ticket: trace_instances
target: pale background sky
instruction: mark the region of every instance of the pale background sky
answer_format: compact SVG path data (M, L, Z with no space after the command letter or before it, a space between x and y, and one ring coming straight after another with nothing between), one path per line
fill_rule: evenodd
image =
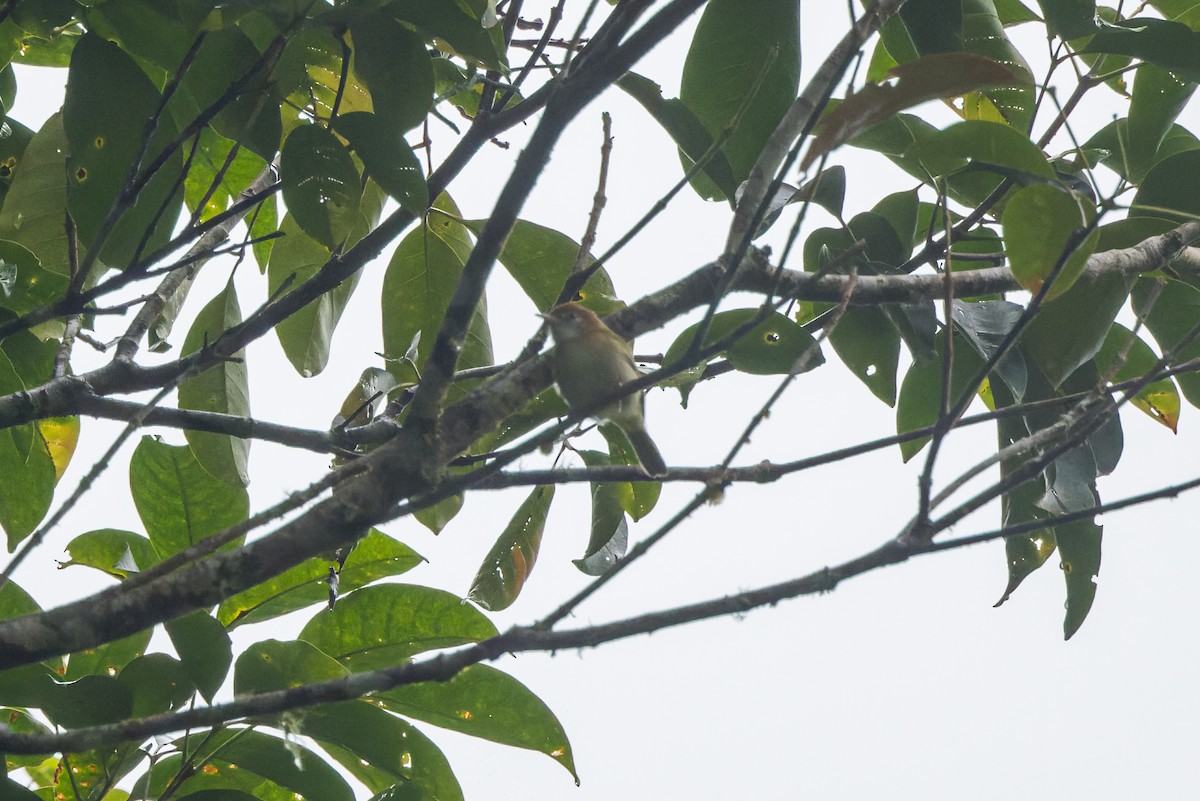
M1200 701L1194 691L1200 597L1195 591L1197 497L1107 516L1099 594L1087 622L1070 643L1062 642L1063 580L1053 563L1029 578L1003 609L991 609L1007 580L1001 543L923 558L849 581L832 594L583 651L503 658L496 665L521 679L554 709L572 741L582 787L550 758L419 725L446 751L469 799L602 801L661 798L997 799L1183 797L1200 783ZM894 534L914 509L916 470L892 448L766 486L731 486L722 504L707 507L581 609L571 626L599 622L760 586L862 554ZM598 160L601 110L612 112L615 143L598 251L618 238L680 175L675 148L643 111L617 91L591 105L564 137L522 217L580 237L591 202ZM248 354L254 416L309 427L325 427L347 389L380 348L377 293L386 261L369 266L337 333L330 368L317 378L301 380L286 363L274 336L254 344ZM894 413L868 393L827 348L828 364L796 381L738 463L799 458L894 432ZM649 394L651 428L672 465L709 465L720 460L747 418L776 386L776 379L729 376L697 388L685 412L672 391ZM686 193L609 267L621 297L631 301L712 259L721 250L729 212ZM476 494L438 539L408 518L381 527L431 559L402 579L465 594L479 561L526 491ZM560 488L534 575L515 606L494 618L499 628L540 618L588 580L569 563L583 552L588 528L587 487ZM1184 407L1178 437L1132 408L1123 413L1126 451L1115 475L1100 481L1106 501L1195 476L1197 410ZM126 497L130 442L86 500L17 574L17 580L49 606L68 600L52 563L70 537L99 526L142 529ZM251 507L260 510L323 474L327 458L255 442L251 460ZM527 129L504 136L512 150L490 149L455 182L451 192L468 217L485 216ZM498 268L489 295L497 360L510 359L536 327L532 306ZM850 169L846 218L912 182L861 151L843 149L833 159ZM804 4L804 77L809 77L845 25L843 4ZM34 127L61 102L61 72L22 69L15 117ZM979 426L953 435L937 477L943 482L996 447L992 428ZM637 67L674 96L694 20ZM120 428L86 419L79 451L58 495L62 498ZM647 536L697 489L672 484L651 516L630 528L632 541ZM235 633L235 649L264 638L291 636L316 609ZM176 328L177 347L192 316L227 276L227 267L213 263ZM1097 88L1090 124L1076 123L1088 133L1127 107L1114 94ZM248 262L238 279L244 310L263 299L266 284ZM993 506L957 528L956 535L992 528L1000 517ZM662 352L682 324L639 340L638 352ZM108 580L75 567L71 590L83 596ZM1028 56L1046 50L1029 27L1020 44ZM547 2L528 2L525 15L546 17ZM101 340L120 333L115 323L101 317ZM1190 108L1179 121L1195 129L1196 113ZM817 212L805 230L829 223ZM150 430L182 443L179 432ZM279 407L281 388L293 402Z

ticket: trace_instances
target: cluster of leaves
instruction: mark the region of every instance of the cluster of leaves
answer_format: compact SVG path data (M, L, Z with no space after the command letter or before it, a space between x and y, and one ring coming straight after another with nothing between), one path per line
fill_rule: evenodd
M0 6L0 104L13 105L16 62L68 68L65 106L35 132L6 117L0 139L0 398L33 390L62 375L72 327L89 326L102 298L140 279L166 275L165 297L126 337L165 353L195 275L213 246L179 259L176 252L246 214L246 239L234 250L258 263L264 307L244 321L234 281L205 301L178 350L201 369L180 371L178 409L238 420L249 417L248 367L226 339L266 320L298 374L312 377L327 368L332 337L356 285L357 272L328 278L345 259L396 238L380 296L386 369L369 367L334 423L338 431L366 420L379 392L418 385L487 221L465 219L444 185L426 172L406 136L432 121L518 112L534 95L523 96L502 26L488 0L366 0L328 4L306 0L21 0ZM1185 3L1150 2L1163 18L1126 19L1091 2L1039 2L1040 16L1018 0L911 0L882 26L861 92L828 102L801 165L820 165L842 143L879 152L920 184L844 219L846 170L831 165L798 189L779 190L755 231L765 233L788 203L818 203L838 224L808 232L801 252L806 272L904 278L939 259L949 273L1004 260L1031 302L968 296L924 302L839 308L802 299L791 314L761 308L726 310L681 333L663 359L685 401L715 359L749 374L792 376L824 360L811 332L825 326L833 352L897 417L904 459L930 453L976 395L997 413L1000 449L1060 426L1066 404L1103 385L1132 381L1132 404L1174 430L1183 399L1200 406L1200 378L1165 370L1195 357L1200 289L1184 275L1085 271L1091 255L1137 244L1196 215L1200 140L1174 122L1200 79L1200 16ZM151 629L84 651L0 672L0 693L9 732L100 726L213 701L230 676L235 699L332 680L497 635L477 608L444 591L388 581L423 561L407 546L372 528L339 566L340 601L312 615L295 641L261 640L235 656L228 631L324 603L331 562L315 558L164 625L175 654L147 653ZM5 770L24 769L37 792L4 777L2 790L14 797L121 798L118 781L132 782L135 797L352 798L332 760L382 798L461 798L449 763L413 720L548 754L574 773L572 750L554 714L510 675L476 664L442 684L407 684L364 698L212 726L147 751L119 739L87 753L6 757ZM762 0L750 15L739 0L710 0L683 63L680 98L665 98L652 79L630 72L611 80L644 107L678 146L682 170L698 196L736 206L756 163L799 91L798 3ZM185 427L186 446L143 437L130 462L130 490L145 533L100 528L73 538L65 565L95 568L132 587L175 556L248 521L249 439L202 426ZM1062 446L1001 459L1003 525L1032 528L1007 540L1010 592L1057 549L1067 578L1067 636L1079 628L1092 603L1100 557L1097 479L1117 467L1123 432L1108 397ZM8 426L0 437L0 521L11 549L33 543L79 435L78 417L53 417ZM1130 112L1057 157L1032 138L1043 88L1008 35L1013 26L1042 23L1056 39L1055 67L1080 66L1078 90L1128 93ZM590 272L575 297L601 314L624 307L606 271L569 236L518 218L495 256L541 312L562 300L578 261ZM535 485L487 554L466 597L488 611L509 607L531 576L555 490ZM629 524L653 510L661 487L649 481L593 481L590 539L577 567L590 576L603 574L624 555ZM471 451L492 452L565 413L561 398L547 389L495 431L477 431ZM487 302L479 296L455 365L459 371L493 364ZM602 425L606 449L579 452L588 468L638 464L622 431ZM41 612L37 601L11 580L0 584L0 620ZM1117 177L1110 198L1135 189L1127 219L1104 223L1111 206L1093 177L1101 166ZM417 520L439 532L462 507L461 493L416 511ZM962 119L941 130L908 108L940 98ZM1114 320L1129 303L1157 346ZM470 377L451 386L449 402L466 397L480 382ZM292 741L292 734L312 738L329 758ZM268 316L295 298L292 312Z

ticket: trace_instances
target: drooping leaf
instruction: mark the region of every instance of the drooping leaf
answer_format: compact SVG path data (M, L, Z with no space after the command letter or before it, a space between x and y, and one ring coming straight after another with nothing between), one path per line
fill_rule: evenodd
M722 148L737 184L746 179L768 138L798 93L800 60L798 7L789 0L761 0L750 15L740 0L714 0L706 5L692 39L681 78L680 101L692 111L712 137L717 138L729 127L734 128ZM698 175L692 182L697 192L707 199L724 199L724 193L715 185ZM756 85L757 93L749 96Z
M900 347L900 335L883 310L875 307L847 308L829 334L830 343L847 368L870 389L873 394L889 406L894 406L896 401L897 375Z
M184 671L201 695L210 703L223 682L232 663L232 648L230 639L223 625L205 611L197 610L165 623L164 626L179 657Z
M179 386L179 409L220 413L245 418L250 417L248 374L243 351L239 351L204 372L183 378ZM211 474L229 483L244 486L249 484L248 463L250 440L219 433L187 429L185 435L196 459ZM182 355L187 356L217 342L223 333L241 322L241 313L234 284L232 279L200 312L189 331L184 343Z
M518 509L484 559L472 582L467 598L491 612L507 608L515 601L535 564L547 515L555 493L553 485L540 485L535 488Z
M655 507L661 494L662 482L656 481L636 481L634 482L614 482L622 508L635 522L646 516ZM641 462L628 437L618 426L610 423L603 423L598 428L609 445L609 455L613 464L640 466Z
M455 731L512 746L534 750L549 755L575 775L572 751L562 726L546 704L512 676L485 665L471 665L444 683L425 682L403 686L377 694L374 699L387 709Z
M324 705L307 710L295 716L297 731L313 738L330 752L348 770L373 790L399 782L420 787L430 798L458 800L462 798L461 790L447 760L435 744L409 723L385 711L373 698L371 702L355 701Z
M1200 336L1194 336L1200 317L1200 291L1179 281L1167 281L1155 296L1153 283L1156 279L1142 278L1135 284L1132 297L1134 311L1144 319L1146 328L1150 331L1163 353L1170 355L1170 364L1175 365L1186 363L1200 354ZM1181 391L1190 404L1200 407L1200 375L1193 372L1183 372L1175 376Z
M609 482L592 482L591 487L591 526L588 544L583 557L572 561L586 575L597 576L607 573L625 554L628 543L628 525L617 487ZM587 450L578 452L588 467L606 466L612 463L608 453Z
M1114 384L1142 378L1150 373L1160 359L1145 341L1119 323L1114 323L1095 359L1099 372ZM1131 403L1154 419L1176 432L1181 405L1180 396L1173 380L1168 377L1147 382L1133 397Z
M328 248L332 249L344 244L357 222L357 212L362 189L361 180L350 153L334 134L320 125L306 125L295 128L285 140L281 155L282 194L290 214L304 233Z
M383 118L367 112L353 112L337 116L335 123L336 132L346 137L350 146L363 162L365 174L371 178L405 209L416 215L423 215L429 205L428 191L420 162L397 128Z
M901 385L896 404L897 433L903 434L934 425L943 413L944 357L944 333L938 334L936 358L913 362L907 371ZM971 388L970 384L984 364L970 343L956 340L950 367L950 391L944 395L949 406L957 404ZM903 460L907 462L921 450L928 441L926 437L899 443Z
M132 457L129 470L131 494L139 516L159 557L166 557L219 532L245 519L248 515L249 501L245 487L231 485L211 475L196 459L188 446L171 446L153 437L143 437ZM242 542L239 537L225 547L237 547Z
M708 154L702 169L705 178L718 189L722 196L732 199L739 185L722 148L709 153L713 148L714 138L693 112L679 98L663 98L661 87L656 83L634 72L627 72L615 84L640 103L663 128L679 148L686 168L699 162Z
M69 146L67 162L68 207L84 248L100 247L104 262L124 268L141 252L151 252L169 239L183 198L178 179L183 169L183 155L177 149L154 175L145 181L139 168L138 182L144 184L135 201L126 201L132 187L128 182L133 166L148 166L179 133L171 116L158 113L162 103L159 91L132 58L116 45L90 33L82 38L72 54L63 113L63 124ZM148 146L143 142L147 119L158 121ZM110 233L105 228L106 222L120 205L125 205ZM121 103L111 103L112 88L120 86Z
M354 70L370 90L374 111L383 126L398 136L421 123L432 106L434 82L431 60L421 37L394 18L381 13L358 16L351 24L350 32L354 47Z
M1137 68L1126 130L1128 134L1124 152L1128 165L1129 177L1133 183L1140 183L1153 164L1161 144L1178 116L1195 92L1196 82L1185 81L1168 71L1151 63L1143 63Z
M1070 639L1079 629L1091 608L1094 601L1096 590L1096 577L1100 568L1102 528L1092 520L1079 520L1056 526L1056 538L1066 583L1067 597L1064 624L1064 639Z

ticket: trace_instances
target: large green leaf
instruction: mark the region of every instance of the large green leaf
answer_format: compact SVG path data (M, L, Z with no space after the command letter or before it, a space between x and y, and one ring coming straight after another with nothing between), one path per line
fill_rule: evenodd
M142 438L131 459L129 473L131 493L139 516L159 556L164 558L246 519L249 507L248 495L244 487L231 485L206 471L187 446L172 446L150 436ZM241 543L239 538L224 547L236 547Z
M1151 63L1143 63L1137 69L1130 106L1127 129L1128 137L1124 143L1124 155L1127 160L1130 179L1134 183L1139 183L1153 164L1153 160L1168 132L1196 89L1196 83L1182 80L1172 73Z
M758 0L751 15L741 0L712 0L705 8L692 39L681 78L680 100L693 112L714 139L729 127L735 126L722 148L738 185L746 179L767 140L798 93L800 59L798 5L791 0ZM724 192L700 175L692 183L701 196L711 199L724 199ZM757 93L749 96L757 85Z
M416 365L423 365L432 349L471 248L470 240L457 209L446 195L435 200L434 207L448 213L430 212L427 224L409 232L396 250L385 273L381 298L384 351L389 357L398 358L406 355L418 337ZM485 300L481 300L474 313L458 362L459 369L492 364L492 348ZM390 366L400 384L417 378L410 365L394 362Z
M429 2L425 0L389 0L384 8L402 21L411 23L431 38L436 37L442 47L448 47L454 52L489 69L507 72L507 65L502 37L502 26L483 27L478 13L467 4L454 2Z
M1189 81L1200 81L1200 34L1181 23L1146 17L1138 17L1103 26L1088 42L1087 51L1125 55L1152 63L1172 72Z
M398 687L375 695L373 699L386 709L458 732L504 744L533 750L549 755L575 775L572 750L562 726L546 704L521 683L507 674L485 665L473 665L458 673L449 681L438 683L426 682Z
M965 166L968 162L1015 171L1051 182L1055 177L1053 169L1041 151L1028 137L1008 126L981 120L967 120L922 138L905 155L921 162L933 176L946 175Z
M67 668L64 678L70 682L85 676L115 676L125 665L146 652L151 636L151 630L146 630L115 641L82 651L73 653L69 656Z
M1128 329L1118 323L1113 323L1100 351L1095 358L1100 373L1113 383L1139 379L1152 373L1160 358L1147 343ZM1168 377L1151 381L1141 388L1131 399L1133 405L1175 432L1177 428L1181 404L1180 395L1173 380Z
M555 493L554 485L538 485L530 494L515 513L485 557L473 580L467 597L489 611L505 609L515 601L535 564L548 512Z
M1043 306L1026 327L1021 337L1020 346L1026 362L1036 366L1052 387L1058 386L1099 351L1112 323L1129 294L1130 284L1125 277L1110 274L1096 275L1085 272L1068 292Z
M1100 568L1102 528L1092 520L1079 520L1057 526L1055 530L1056 538L1066 583L1067 597L1064 624L1064 639L1070 639L1082 624L1093 604L1096 591L1096 577Z
M131 717L141 717L170 711L183 705L194 695L196 688L183 664L178 660L166 654L154 653L135 658L122 668L117 678L129 691L132 699Z
M636 73L628 72L615 82L617 86L625 91L642 105L668 134L680 149L685 165L692 165L700 161L713 145L714 138L691 110L678 98L663 98L661 87L656 83ZM735 198L738 184L723 150L717 149L711 154L702 168L704 177L714 185L725 198Z
M123 580L155 564L159 559L150 540L144 536L133 532L116 529L97 529L77 536L65 547L70 559L59 564L61 568L77 565L91 567Z
M254 643L237 656L234 667L233 687L236 697L271 692L341 678L347 675L349 671L330 656L305 641L283 641L272 639Z
M374 699L319 706L295 714L296 730L315 739L348 770L374 791L401 781L421 787L431 798L453 800L462 798L461 790L447 760L435 744L409 723L379 708L384 705Z
M294 129L284 142L280 165L283 197L290 213L304 233L331 249L342 246L358 221L358 203L362 190L361 180L350 153L337 137L327 129L318 125L303 125Z
M362 588L342 598L333 609L320 612L307 623L299 636L355 672L394 665L416 654L430 650L481 641L497 634L494 625L472 606L456 596L436 589L404 584L382 584Z
M900 348L900 335L884 311L879 307L848 308L829 334L830 342L835 351L852 373L868 387L875 396L891 407L896 403L897 373Z
M907 371L901 385L896 404L897 433L903 434L934 425L943 414L944 359L945 333L938 333L936 358L914 361ZM970 384L984 364L982 359L969 342L955 338L950 369L950 390L944 397L951 407L959 402L971 388ZM928 441L926 437L899 443L902 457L906 462L921 451Z
M556 302L568 279L581 246L565 234L520 218L514 224L497 258L532 301L539 311L548 311ZM621 304L615 299L615 290L607 272L603 267L593 273L577 294L578 302L603 316L611 312ZM465 224L477 234L481 231L486 220L474 220ZM594 264L595 260L589 253L584 263L585 267Z
M358 16L351 24L350 31L354 47L354 70L370 90L374 112L384 125L398 135L420 124L433 105L434 78L431 60L421 37L397 20L382 13Z
M1151 306L1155 279L1142 277L1135 285L1132 298L1134 311L1144 319L1145 324L1164 353L1169 355L1171 365L1184 364L1200 355L1200 336L1194 336L1200 321L1200 290L1178 281L1166 281ZM1200 374L1193 372L1183 372L1175 377L1183 394L1190 404L1200 407Z
M1200 150L1187 150L1159 160L1148 172L1131 203L1130 216L1147 216L1163 218L1181 223L1200 216L1200 196L1193 190L1200 178Z
M242 350L203 372L186 378L179 385L179 409L221 413L246 418L250 416L248 373ZM185 435L195 457L208 472L227 482L244 486L249 484L248 463L250 440L213 432L186 430ZM234 285L232 279L200 312L188 333L183 346L183 355L192 354L216 342L223 333L241 322L241 314Z
M328 588L326 581L331 564L329 560L317 558L304 562L265 582L223 601L217 609L217 619L228 627L266 620L328 600ZM340 592L350 592L380 578L402 574L424 561L418 553L374 528L367 536L360 540L347 557L338 575Z
M1023 187L1012 194L1005 206L1003 218L1003 232L1005 249L1014 277L1026 289L1036 294L1053 275L1053 282L1044 298L1050 300L1066 293L1082 273L1088 258L1095 248L1099 236L1094 230L1085 237L1079 234L1085 230L1090 217L1094 216L1094 209L1079 196L1047 184Z
M617 485L607 482L592 482L590 486L591 492L591 523L588 543L583 557L572 561L586 575L598 576L608 572L625 555L628 543L628 524ZM601 467L610 465L612 460L608 453L586 450L578 453L588 467Z
M202 755L212 753L207 763L228 782L233 780L231 774L247 772L261 778L256 782L250 779L251 788L258 790L255 795L269 791L272 798L294 798L298 796L308 801L353 801L354 793L336 769L323 758L300 743L276 737L257 731L235 730L221 731L208 741ZM278 787L258 788L264 778ZM200 785L188 782L183 787ZM280 788L291 791L285 795ZM208 772L198 770L197 775Z
M419 160L396 127L377 115L366 112L353 112L338 116L334 124L336 131L347 138L350 146L363 162L365 174L371 178L405 209L419 216L424 214L429 205L428 189Z
M137 166L139 175L179 133L170 115L159 115L161 100L158 90L132 59L117 46L92 34L84 36L73 52L63 109L64 128L69 146L67 162L68 206L82 244L91 249L103 238L101 256L108 264L126 266L141 252L151 252L169 240L183 198L179 180L183 164L182 154L176 150L141 190L132 206L128 205L131 171ZM139 159L143 151L146 120L153 118L158 121L144 158ZM115 207L127 204L110 234L102 229ZM120 86L121 103L112 102L112 88Z
M226 677L232 662L232 648L230 638L222 624L205 611L197 610L167 622L164 626L181 661L183 669L202 696L210 703Z

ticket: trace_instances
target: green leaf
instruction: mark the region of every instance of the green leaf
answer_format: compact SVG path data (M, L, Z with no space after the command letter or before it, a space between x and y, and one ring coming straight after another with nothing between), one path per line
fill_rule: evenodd
M127 664L118 675L118 681L129 690L132 700L131 717L142 717L169 711L181 707L197 691L182 663L169 655L155 653L136 658Z
M120 579L124 579L152 566L160 560L149 539L133 532L115 529L98 529L76 536L65 548L70 557L69 561L59 563L60 568L79 565L93 568Z
M635 521L642 519L655 507L661 494L662 482L656 481L638 481L636 482L613 482L617 488L619 500L624 511ZM608 444L611 463L639 466L641 463L628 437L620 427L610 423L603 423L598 427Z
M1077 196L1048 185L1034 185L1017 190L1006 203L1003 218L1003 232L1005 248L1014 277L1024 288L1036 293L1062 262L1045 299L1049 300L1063 295L1083 272L1087 259L1094 250L1098 236L1093 230L1084 240L1078 237L1095 211Z
M357 222L358 203L362 190L361 180L350 153L334 134L319 125L302 125L291 131L283 145L281 156L282 193L285 204L302 231L330 249L338 247L346 241Z
M235 697L266 693L345 677L349 671L328 655L307 642L299 641L282 641L271 639L255 643L238 655L234 667L233 685Z
M355 112L339 115L334 124L335 130L347 138L350 146L363 162L365 174L371 178L405 209L418 216L423 215L429 206L428 189L420 162L398 129L383 118L367 112Z
M151 636L151 630L145 630L121 639L78 652L69 655L67 669L64 678L70 682L85 676L115 676L125 665L146 652Z
M714 138L691 110L678 98L663 98L661 87L656 83L636 73L627 72L615 83L645 108L678 146L686 168L690 168L706 154L714 142ZM739 186L723 150L719 149L710 155L702 169L702 175L715 186L724 198L734 198Z
M1005 343L1024 312L1024 307L1008 301L998 300L987 300L971 302L954 300L952 313L957 333L961 333L983 359L991 359ZM1020 349L1010 348L994 369L994 373L1000 377L1017 403L1024 399L1029 382L1028 369Z
M736 124L722 148L738 184L745 180L771 134L799 92L799 9L792 0L760 0L751 15L740 0L713 0L707 4L694 33L684 65L679 98L693 112L713 138L719 137L726 128ZM697 177L692 184L703 198L722 199L726 196L718 187ZM757 83L758 89L752 98L748 96Z
M492 623L478 611L458 597L440 590L404 584L383 584L365 587L343 597L333 609L320 612L307 623L300 634L300 638L312 644L356 672L392 665L425 651L476 642L495 636L497 632Z
M0 474L5 477L0 483L0 525L5 531L10 551L33 532L45 516L51 504L56 478L54 463L40 434L16 427L0 431ZM7 356L0 356L0 361L8 362Z
M580 245L563 233L519 218L514 224L498 258L539 311L548 311L556 302L568 279L580 249ZM602 316L622 306L615 298L615 290L607 272L603 267L592 274L577 295L576 300ZM477 234L482 231L486 220L471 220L465 224ZM595 260L589 253L584 267L594 264Z
M464 495L458 494L447 497L431 505L423 507L414 512L414 518L434 534L439 534L457 515L464 505Z
M963 114L967 119L978 119L1005 122L1021 133L1027 132L1032 121L1035 105L1035 93L1031 71L1020 52L1010 41L997 14L993 0L962 0L963 22L963 48L970 52L988 57L1003 64L1020 79L1009 85L970 93L965 99Z
M306 561L263 583L223 601L217 609L217 619L229 628L246 623L260 622L328 600L327 576L331 565L328 559L317 558ZM402 574L423 562L424 558L408 547L380 531L372 529L348 555L338 575L340 591L349 592L385 577Z
M133 708L132 692L116 678L106 675L87 675L69 683L56 686L52 702L43 708L50 720L57 725L69 728L76 728L114 723L130 716Z
M66 154L68 147L61 112L49 117L27 147L15 166L15 173L0 209L0 238L20 244L35 255L39 263L39 280L36 291L27 286L28 308L48 302L62 295L66 288L66 278L70 272L65 221L67 210ZM11 297L4 300L5 307L22 310Z
M232 660L231 641L223 625L205 611L198 610L166 622L164 626L179 657L186 675L199 692L210 704L228 673Z
M267 164L262 158L245 148L234 150L235 142L218 134L206 127L199 133L199 143L192 155L191 165L184 182L184 200L188 208L199 213L198 219L203 222L224 211L233 199L246 189L260 175Z
M835 351L852 373L868 387L875 396L890 406L896 406L897 374L900 346L900 335L884 311L875 307L847 308L829 334L830 343Z
M1050 32L1064 39L1074 39L1094 33L1096 29L1096 0L1038 0Z
M395 359L404 355L419 335L416 365L423 365L431 352L471 247L469 239L456 208L445 195L433 204L447 213L430 213L427 224L411 231L398 246L385 273L381 298L384 352ZM459 369L489 365L493 359L485 300L481 300L474 313L458 362ZM414 381L416 376L408 365L393 363L389 366L399 383Z
M63 122L69 147L67 161L68 207L82 244L87 248L96 247L103 236L101 257L111 265L128 266L138 253L154 251L169 239L183 198L179 180L183 167L183 156L177 149L141 190L132 206L125 207L110 234L102 229L112 210L123 204L131 169L139 163L144 169L179 133L170 115L160 115L145 156L141 159L146 121L156 116L162 102L158 90L132 59L117 46L93 34L87 34L73 50L63 109ZM112 103L113 86L121 88L121 103Z
M1079 629L1091 608L1096 594L1096 578L1100 566L1102 533L1103 527L1096 525L1093 520L1077 520L1056 527L1056 538L1066 583L1067 595L1064 625L1064 639L1070 639Z
M185 377L179 384L179 409L227 414L243 418L250 418L248 375L243 351L238 351L202 373ZM218 433L187 429L184 433L196 459L208 472L227 483L245 486L249 484L248 465L250 440ZM223 333L242 322L235 286L232 279L199 313L185 339L182 355L187 356L216 343Z
M939 53L963 50L963 13L965 9L961 8L958 3L948 5L937 0L911 0L900 8L899 16L902 21L912 43L919 53Z
M1131 203L1130 216L1150 216L1173 220L1178 224L1200 216L1200 196L1193 190L1200 177L1200 150L1187 150L1159 160L1146 175Z
M401 686L375 695L373 699L386 709L448 729L503 744L537 751L551 756L575 776L572 750L561 724L544 702L517 680L505 673L485 665L471 665L446 682L426 682Z
M897 433L903 434L930 426L937 422L943 411L942 400L943 396L945 335L938 333L936 358L916 361L910 366L902 382L896 405ZM950 389L947 399L950 405L956 404L970 388L970 384L983 366L980 356L968 342L955 339L950 375ZM928 436L900 443L901 458L906 462L922 450L928 440Z
M244 487L231 485L213 476L204 469L187 446L170 446L153 437L143 437L132 457L129 471L131 493L139 516L159 556L164 558L246 519L249 507L248 495ZM239 547L242 538L238 538L224 547Z
M422 38L400 22L380 12L357 17L349 27L354 47L354 70L370 90L373 107L383 129L393 132L397 138L406 131L422 123L432 106L434 83L432 63Z
M1133 183L1140 183L1154 163L1154 158L1167 134L1195 91L1196 83L1184 81L1167 70L1150 63L1144 63L1137 67L1127 125L1128 136L1125 152L1130 178Z
M517 510L485 557L472 582L467 598L490 611L506 609L515 601L534 566L540 546L547 515L555 493L554 485L538 485Z
M376 699L324 705L305 710L296 715L298 731L315 739L352 773L372 789L402 781L423 788L431 799L462 799L461 790L448 762L436 745L410 724L375 706ZM381 780L370 780L381 774Z
M846 142L861 132L893 116L903 110L930 100L959 97L982 87L1014 83L1018 76L1004 66L984 56L961 52L940 52L888 70L888 83L867 84L822 117L815 136L801 164L801 169L805 169L826 153Z
M288 741L256 731L229 730L216 734L206 750L216 753L209 763L225 774L247 771L301 796L308 801L353 801L354 793L346 782L327 761L299 743Z
M1118 323L1114 323L1095 359L1098 370L1114 384L1141 378L1152 373L1159 360L1158 356L1147 343L1128 329ZM1173 380L1168 377L1149 382L1130 399L1133 405L1176 433L1181 405L1180 396Z
M1085 52L1118 54L1144 60L1170 71L1189 81L1200 81L1200 34L1181 23L1145 17L1139 17L1104 25L1088 42Z
M1170 354L1170 365L1183 364L1200 355L1200 337L1192 336L1200 320L1200 290L1178 281L1167 281L1151 307L1155 278L1141 278L1135 284L1132 297L1134 311L1142 318L1164 354ZM1190 404L1200 407L1200 373L1183 372L1175 376L1181 391Z
M824 360L816 341L800 326L782 314L773 311L767 318L743 334L722 352L739 371L760 375L787 374L793 371L803 372L820 365ZM704 342L705 347L725 339L760 313L758 309L739 309L719 313L713 317ZM679 360L690 345L698 328L698 324L688 328L672 343L664 357L664 365L669 365Z
M591 524L589 540L584 556L572 562L585 575L598 576L609 571L625 554L628 542L628 525L617 486L608 482L591 482ZM585 450L578 453L588 467L608 466L612 463L610 455L597 451Z
M447 45L454 52L489 69L507 73L508 67L499 24L488 29L483 28L480 18L467 10L462 3L439 2L431 3L426 0L391 0L386 9L403 21L411 23L428 35L441 40L439 47L444 50Z
M263 199L251 213L250 235L253 239L262 239L253 243L252 252L261 272L266 274L271 255L276 239L263 239L261 238L277 232L279 228L278 207L276 197L272 195Z
M960 169L969 162L987 166L1001 167L1047 181L1055 181L1055 173L1043 153L1027 136L1008 126L981 120L970 120L954 124L943 130L921 138L905 155L921 162L932 176L943 176Z
M1008 581L1002 596L994 606L999 607L1009 599L1025 578L1041 567L1053 553L1056 547L1053 527L1048 525L1029 534L1010 537L1005 539ZM1002 495L1002 526L1007 527L1045 520L1049 523L1049 513L1035 504L1041 491L1035 482L1026 482ZM1028 435L1028 430L1019 419L1002 418L998 421L1001 437L1000 448ZM1012 469L1002 465L1002 474Z
M1027 363L1035 365L1052 387L1057 387L1083 364L1091 360L1101 347L1112 323L1128 296L1130 285L1125 277L1110 274L1097 276L1085 272L1070 290L1055 300L1044 305L1026 327L1021 337L1020 346Z

